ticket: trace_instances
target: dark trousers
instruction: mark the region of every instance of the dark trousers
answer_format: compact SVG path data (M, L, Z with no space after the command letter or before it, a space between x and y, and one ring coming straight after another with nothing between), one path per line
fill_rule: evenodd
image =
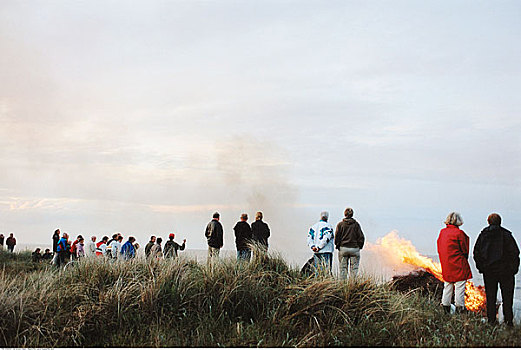
M67 252L65 251L59 251L61 252L57 252L58 256L57 263L57 267L59 267L63 265L65 265L65 263Z
M514 279L514 275L510 274L484 273L484 278L486 297L488 322L493 324L496 320L496 307L498 284L500 288L503 301L503 314L505 323L512 324L513 320L513 309Z

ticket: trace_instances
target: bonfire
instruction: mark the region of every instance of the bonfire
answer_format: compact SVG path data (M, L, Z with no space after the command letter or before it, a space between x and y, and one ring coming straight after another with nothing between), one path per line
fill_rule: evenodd
M421 255L410 241L399 237L394 230L382 238L379 238L372 248L381 252L386 252L390 258L411 266L416 269L419 268L423 269L434 276L438 280L443 282L441 264L432 260L431 258ZM465 289L465 305L468 310L475 312L486 310L486 303L485 290L483 286L475 286L472 282L467 281Z

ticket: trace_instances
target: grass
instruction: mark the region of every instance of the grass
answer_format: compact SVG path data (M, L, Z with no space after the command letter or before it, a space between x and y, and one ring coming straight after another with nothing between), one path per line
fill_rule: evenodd
M99 259L85 260L65 271L43 264L32 263L29 255L0 252L0 347L258 347L463 347L519 347L521 339L515 336L519 329L510 330L500 326L492 327L483 323L477 315L445 315L439 307L439 301L414 293L402 294L392 290L389 285L364 276L344 282L324 276L307 278L288 266L282 258L271 256L263 261L255 260L248 264L238 264L230 258L211 266L184 259L148 262L143 260L121 263L107 262Z

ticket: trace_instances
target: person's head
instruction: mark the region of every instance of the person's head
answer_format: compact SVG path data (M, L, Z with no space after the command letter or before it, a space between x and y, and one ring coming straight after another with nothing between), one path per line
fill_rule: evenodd
M78 242L80 239L83 239L82 235L78 235L77 238Z
M496 213L493 213L488 216L487 220L490 226L491 225L495 225L500 226L502 220L500 215Z
M175 236L175 234L174 233L170 233L169 236L169 240L174 240Z
M117 232L116 234L114 234L112 235L112 239L116 240L118 236Z
M68 239L69 237L68 233L64 232L62 236L63 238Z
M216 211L213 215L213 219L219 220L220 218L220 214L217 212Z
M78 243L83 244L84 242L84 241L83 237L82 237L78 239Z
M150 242L154 242L152 243L156 242L156 236L151 236L150 238Z
M60 229L56 229L54 232L54 234L60 235Z
M158 237L156 241L156 242L159 246L162 242L162 238L160 237Z
M449 213L444 223L447 225L461 226L463 224L463 220L460 214L456 212L452 212L450 213Z
M40 253L41 249L40 248L36 248L35 253Z
M102 241L106 243L107 241L108 243L109 237L108 236L104 236L102 239Z
M96 240L96 236L92 236L91 239L92 242L95 242Z
M262 220L263 218L263 213L259 211L256 213L255 219L258 220Z
M130 236L128 240L130 243L134 243L136 239L134 237Z
M45 253L50 253L50 249L48 247L46 250L45 248Z
M13 238L14 237L14 233L10 233L10 237Z
M246 213L242 213L244 214L241 214L240 219L242 221L247 221L248 219L248 215Z
M326 211L322 211L324 212L321 212L320 216L321 220L326 222L328 221L329 213Z
M349 207L345 209L344 214L345 218L352 218L354 213L352 208L349 208Z
M121 235L120 235L117 237L117 241L120 242L124 241L123 240L123 236Z

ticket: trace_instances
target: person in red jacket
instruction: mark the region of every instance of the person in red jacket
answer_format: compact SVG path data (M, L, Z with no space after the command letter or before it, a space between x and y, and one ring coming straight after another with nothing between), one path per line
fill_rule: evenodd
M456 311L460 313L465 311L465 296L464 296L466 281L472 278L472 275L468 261L469 251L469 237L459 228L463 223L461 215L455 212L451 212L445 220L446 228L441 230L437 241L437 247L442 269L442 276L444 280L444 287L442 299L442 305L446 313L450 313L451 299L455 290L455 299Z

